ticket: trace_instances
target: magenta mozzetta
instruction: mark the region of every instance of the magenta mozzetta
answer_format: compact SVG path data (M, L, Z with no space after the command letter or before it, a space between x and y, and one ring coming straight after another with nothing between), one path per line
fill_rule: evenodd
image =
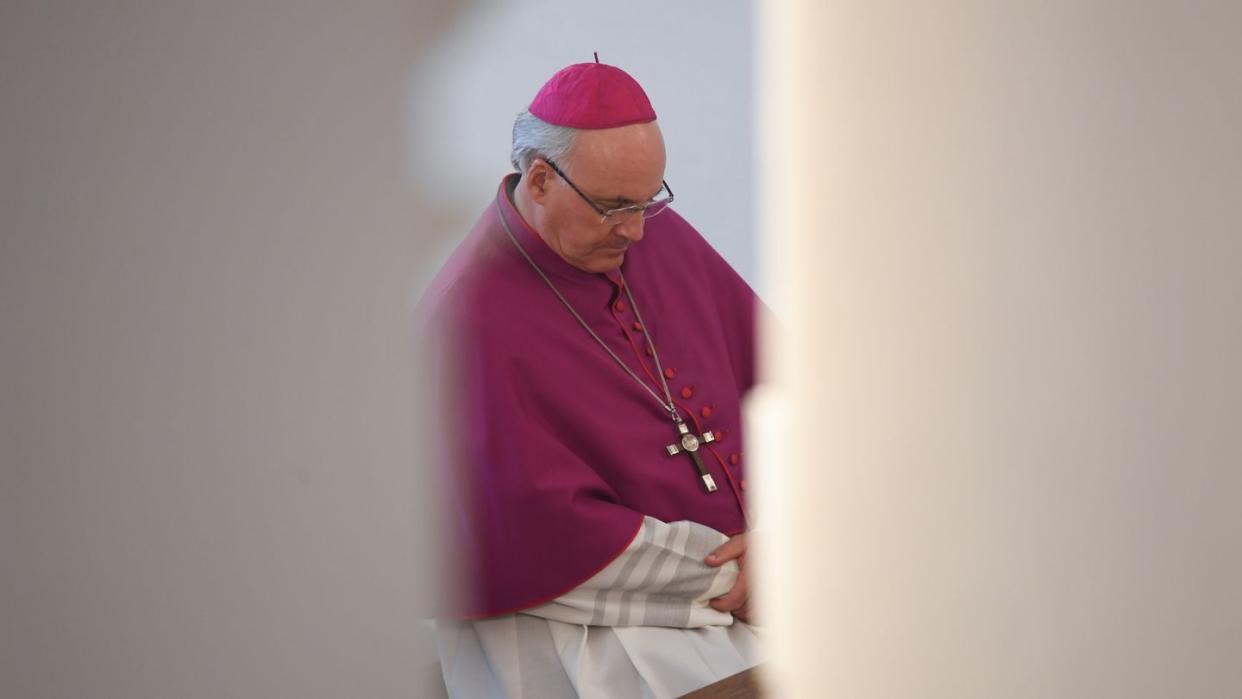
M631 247L619 272L589 273L571 266L543 242L515 211L508 194L518 178L512 174L501 183L497 206L491 204L435 280L422 305L440 351L449 470L458 481L454 537L467 593L462 615L487 617L539 604L563 594L602 569L629 544L645 514L667 522L690 519L729 535L746 530L741 399L755 382L755 296L748 286L684 219L671 209L648 221L644 241ZM697 454L719 489L706 493L690 459L667 448L679 439L666 412L651 393L663 393L654 361L645 349L653 342L680 415L693 435L712 435L697 445ZM504 225L594 332L651 390L637 384L573 317L507 237Z

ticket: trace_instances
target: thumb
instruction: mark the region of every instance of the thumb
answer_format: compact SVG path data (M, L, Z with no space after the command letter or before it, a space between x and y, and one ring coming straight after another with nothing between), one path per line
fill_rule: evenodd
M730 539L718 547L704 559L706 564L713 567L721 565L727 562L741 557L746 552L746 534L741 534Z

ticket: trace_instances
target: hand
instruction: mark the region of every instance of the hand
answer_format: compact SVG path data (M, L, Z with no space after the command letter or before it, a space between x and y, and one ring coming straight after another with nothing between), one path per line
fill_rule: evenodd
M719 611L731 612L737 618L748 623L752 620L749 605L750 594L746 568L747 533L742 533L731 538L706 557L705 562L708 566L717 567L731 560L737 560L739 567L739 575L732 589L723 596L711 600L710 606Z

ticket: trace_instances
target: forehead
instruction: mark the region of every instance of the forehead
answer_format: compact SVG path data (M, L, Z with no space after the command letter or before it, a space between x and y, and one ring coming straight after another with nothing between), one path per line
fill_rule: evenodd
M656 193L660 188L665 166L665 150L658 124L653 123L637 124L613 129L580 131L575 139L571 160L573 181L587 192L603 201L620 200L643 201Z

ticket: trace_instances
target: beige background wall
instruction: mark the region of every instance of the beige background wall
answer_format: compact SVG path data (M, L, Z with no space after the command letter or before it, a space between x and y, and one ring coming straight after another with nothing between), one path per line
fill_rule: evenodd
M770 105L763 117L765 269L789 340L769 356L769 367L784 384L759 416L769 425L766 477L759 483L771 547L760 589L765 593L781 697L1226 697L1242 688L1242 343L1242 81L1242 11L1231 3L824 3L807 0L773 4L764 33L760 78Z

